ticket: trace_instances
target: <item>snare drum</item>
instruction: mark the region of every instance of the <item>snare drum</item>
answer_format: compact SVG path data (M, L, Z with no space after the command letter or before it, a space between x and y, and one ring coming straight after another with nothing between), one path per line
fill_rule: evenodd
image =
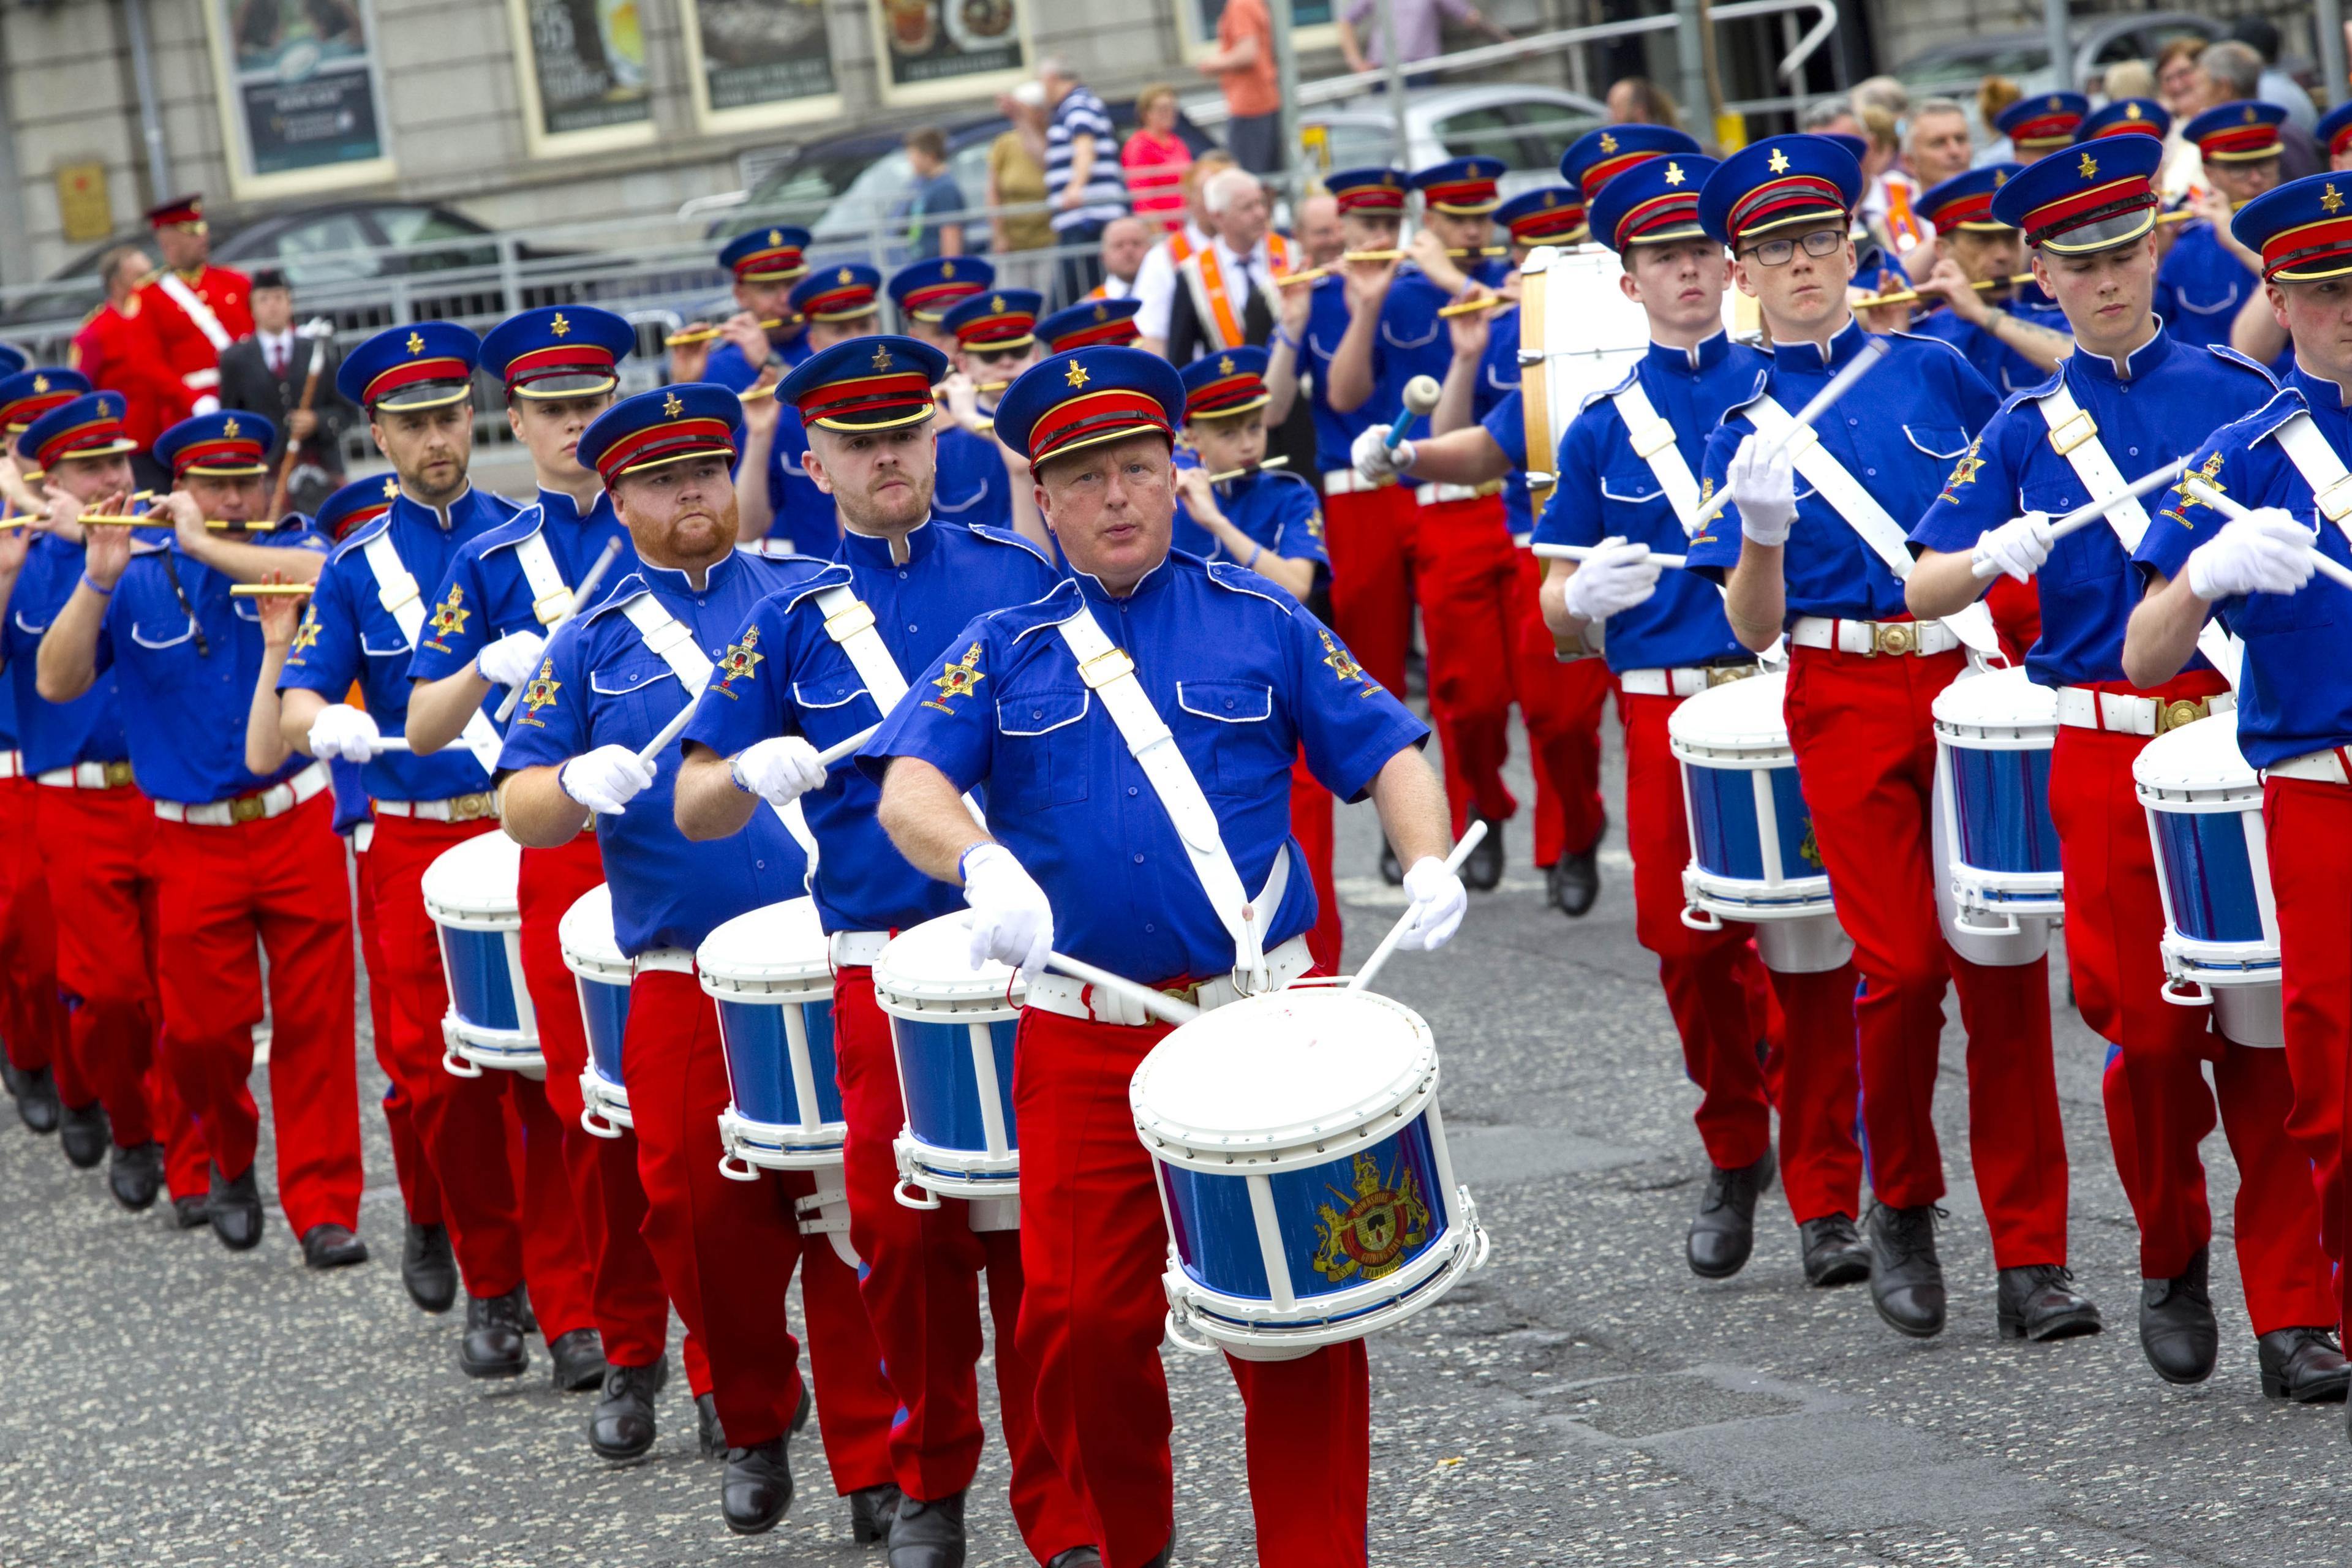
M2224 712L2191 722L2149 741L2133 763L2137 792L2147 813L2167 921L2162 943L2166 999L2186 1005L2212 1005L2221 1034L2242 1046L2283 1046L2279 926L2269 874L2261 780L2238 750L2236 713Z
M634 1126L623 1071L623 1048L635 964L619 948L614 936L609 888L602 883L577 899L559 922L559 937L563 961L575 978L588 1047L588 1059L579 1079L584 1105L581 1126L594 1136L611 1138Z
M911 1206L935 1207L940 1196L986 1200L1016 1197L1018 1191L1018 1137L1012 1095L1014 1039L1024 991L1016 971L991 959L975 973L969 963L970 932L961 916L949 914L917 925L890 940L872 967L876 1003L888 1017L908 1120L896 1146L901 1178L898 1198ZM908 1198L908 1184L929 1194L922 1202Z
M1170 1334L1190 1349L1219 1348L1245 1360L1282 1360L1361 1337L1424 1309L1486 1258L1487 1244L1467 1192L1455 1184L1437 1100L1439 1062L1431 1029L1411 1008L1371 993L1308 985L1244 999L1181 1026L1151 1050L1134 1074L1129 1097L1139 1133L1155 1163L1170 1238Z
M486 1067L544 1075L544 1060L537 1039L535 1016L520 959L518 889L520 845L494 828L444 851L424 872L422 898L437 931L450 1005L443 1023L446 1069L457 1077L478 1077Z
M2049 771L2058 727L2056 691L2030 680L2022 668L2003 668L1955 680L1935 698L1932 710L1937 740L1937 780L1950 804L1942 829L1957 924L1964 931L1992 934L2017 934L2022 917L2057 918L2063 914L2059 841L2049 805Z
M732 1100L719 1119L723 1171L740 1179L756 1179L756 1170L815 1170L839 1165L845 1124L835 1072L831 964L813 900L804 897L751 911L719 925L695 954L701 986L717 1005Z

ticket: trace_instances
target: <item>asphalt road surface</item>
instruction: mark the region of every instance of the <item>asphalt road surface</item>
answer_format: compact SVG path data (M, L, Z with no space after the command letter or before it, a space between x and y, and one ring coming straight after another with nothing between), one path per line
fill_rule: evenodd
M2225 1339L2220 1372L2199 1389L2167 1388L2145 1366L2133 1330L2137 1282L2133 1226L2112 1168L2097 1090L2103 1048L2054 998L2072 1182L2072 1263L2111 1324L2103 1337L2034 1347L1996 1339L1990 1253L1969 1172L1958 1026L1948 1036L1938 1114L1952 1184L1940 1244L1953 1293L1950 1328L1935 1342L1908 1342L1879 1325L1862 1289L1808 1290L1778 1189L1761 1207L1758 1256L1738 1278L1712 1285L1689 1275L1680 1247L1703 1172L1687 1084L1650 959L1635 944L1622 836L1612 829L1600 906L1579 922L1545 908L1523 821L1508 830L1513 869L1501 892L1479 897L1450 952L1397 958L1383 985L1430 1020L1444 1055L1443 1102L1458 1168L1495 1239L1492 1263L1438 1306L1375 1341L1371 1559L1381 1564L2339 1564L2352 1559L2352 1494L2343 1407L2290 1408L2261 1398L2227 1224L2236 1174L2219 1135L2205 1146L2220 1221L2211 1272ZM794 1446L801 1499L772 1535L735 1541L717 1514L718 1467L697 1458L682 1378L665 1394L663 1436L647 1461L614 1470L592 1458L581 1436L592 1398L552 1392L538 1346L529 1378L469 1384L454 1365L460 1314L428 1320L410 1306L395 1275L401 1210L378 1115L369 1108L363 1233L378 1252L367 1267L311 1276L274 1207L265 1245L238 1257L156 1213L130 1217L0 1103L0 1547L7 1568L84 1564L876 1564L851 1539L813 1439ZM1235 1394L1220 1363L1171 1350L1181 1563L1241 1565L1255 1561ZM1339 865L1353 956L1367 952L1402 900L1377 880L1370 808L1343 810ZM1026 1563L1004 1508L1002 1448L992 1444L973 1494L974 1565ZM362 1046L362 1090L383 1084Z

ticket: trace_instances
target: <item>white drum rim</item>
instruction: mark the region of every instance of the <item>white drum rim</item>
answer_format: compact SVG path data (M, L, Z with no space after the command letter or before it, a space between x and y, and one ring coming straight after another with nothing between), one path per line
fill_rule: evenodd
M842 1165L845 1122L824 1123L813 1131L804 1127L761 1123L741 1116L731 1102L717 1120L724 1152L757 1168L777 1171L821 1170Z
M1432 1250L1442 1254L1443 1267L1405 1292L1338 1324L1318 1321L1290 1327L1265 1323L1261 1317L1228 1320L1201 1310L1203 1294L1178 1268L1162 1282L1170 1294L1172 1316L1239 1360L1260 1361L1292 1359L1328 1345L1360 1340L1400 1323L1439 1301L1475 1267L1480 1250L1475 1220L1459 1246ZM1179 1296L1177 1280L1186 1289Z
M520 930L518 893L520 846L504 833L494 828L449 847L426 866L420 881L421 895L434 923L466 930ZM448 887L452 879L478 879L484 869L504 872L508 859L512 860L512 875L498 881L502 895L487 897L473 889Z
M2263 798L2263 787L2258 775L2244 782L2188 787L2151 784L2136 780L2135 789L2141 805L2150 812L2187 816L2260 811Z
M821 990L829 996L833 986L829 944L818 922L813 899L804 897L765 906L731 918L713 930L696 949L695 963L704 989L708 994L800 994ZM814 944L809 952L794 953L783 950L804 938Z
M877 1005L887 1015L929 1022L942 1015L955 1014L964 1022L996 1021L1016 1017L1025 999L1025 987L1015 970L990 959L978 970L950 971L948 977L906 973L906 964L917 959L934 961L933 947L951 949L958 943L968 943L968 931L961 916L951 914L929 920L893 937L873 962L871 975Z
M1939 742L1955 749L1976 751L2053 751L2059 727L2054 720L2045 726L2036 723L1994 724L1973 721L1950 721L1938 717L1933 722Z
M2133 759L2134 784L2143 803L2180 801L2194 810L2196 804L2250 797L2258 802L2262 792L2260 773L2246 762L2237 742L2239 712L2233 710L2206 717L2151 739Z
M1414 1291L1434 1275L1444 1272L1459 1251L1475 1240L1471 1226L1460 1220L1460 1197L1447 1206L1447 1230L1412 1261L1375 1280L1362 1281L1339 1290L1300 1300L1295 1306L1283 1310L1265 1298L1234 1296L1204 1285L1191 1276L1172 1251L1165 1280L1172 1306L1180 1292L1195 1308L1205 1305L1214 1315L1231 1321L1271 1327L1320 1325L1334 1317L1352 1317Z
M1685 868L1683 878L1686 904L1714 914L1749 922L1800 920L1834 914L1834 900L1826 873L1776 883L1721 877L1693 864Z
M1680 763L1726 771L1768 769L1794 763L1793 749L1784 718L1786 674L1769 672L1713 687L1680 702L1667 718L1670 752ZM1739 716L1741 723L1723 723L1717 710L1725 717Z
M622 952L614 935L609 884L598 884L572 902L559 921L559 945L567 970L582 978L627 986L633 982L635 963Z

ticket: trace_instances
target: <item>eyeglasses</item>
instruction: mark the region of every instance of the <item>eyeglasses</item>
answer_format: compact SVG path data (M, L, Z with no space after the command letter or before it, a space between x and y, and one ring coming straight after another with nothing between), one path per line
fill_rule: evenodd
M1844 232L1833 229L1819 229L1805 235L1801 241L1779 238L1765 241L1742 253L1767 268L1784 266L1791 260L1801 242L1808 257L1822 259L1834 253L1848 241Z

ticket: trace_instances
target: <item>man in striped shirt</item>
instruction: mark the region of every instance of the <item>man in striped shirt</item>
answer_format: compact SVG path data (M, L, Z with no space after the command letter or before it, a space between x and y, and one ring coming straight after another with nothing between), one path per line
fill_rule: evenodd
M1100 263L1095 247L1105 224L1127 213L1126 188L1118 160L1117 137L1104 102L1079 81L1066 62L1052 58L1041 62L1038 74L1050 107L1046 165L1046 189L1056 246L1085 247L1061 260L1061 303L1081 300L1101 280Z

